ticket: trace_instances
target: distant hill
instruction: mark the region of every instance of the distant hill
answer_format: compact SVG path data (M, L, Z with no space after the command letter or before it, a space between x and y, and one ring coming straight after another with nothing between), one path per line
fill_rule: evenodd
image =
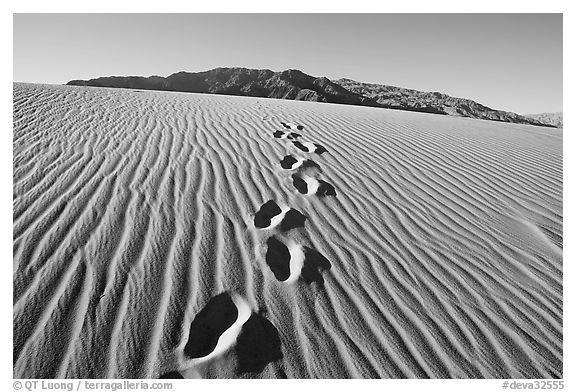
M542 123L546 124L560 128L563 128L563 112L557 112L553 113L546 113L532 114L528 114L523 116L534 119Z
M469 99L453 97L439 92L427 92L391 86L358 82L350 79L341 79L333 81L351 91L372 99L382 106L387 108L425 112L489 120L536 125L548 125L548 123L543 123L536 119L526 117L515 113L492 109Z
M123 77L117 76L103 77L87 80L71 80L67 85L122 88L203 93L261 97L379 107L475 118L525 124L551 126L536 119L525 117L517 114L492 109L468 99L456 98L436 92L430 93L390 86L357 82L350 79L341 79L332 81L324 77L315 77L293 69L280 72L242 68L218 68L207 71L194 73L186 72L178 72L167 77L153 76L149 77L133 76Z
M183 72L175 73L165 78L157 76L147 77L104 77L88 80L74 80L67 83L69 85L127 88L169 91L218 94L274 98L283 99L347 104L379 107L377 103L370 99L349 91L326 78L317 78L296 70L288 70L281 72L274 72L270 70L260 70L241 68L217 68L209 71L195 73Z

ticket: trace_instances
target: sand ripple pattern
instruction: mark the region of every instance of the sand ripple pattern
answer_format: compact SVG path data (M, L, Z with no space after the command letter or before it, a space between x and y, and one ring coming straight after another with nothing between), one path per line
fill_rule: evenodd
M245 377L280 378L425 378L562 378L563 352L562 252L563 240L562 130L380 109L253 98L60 86L14 84L13 186L14 378L156 378L176 368L194 317L213 296L230 289L245 298L252 309L265 309L267 319L278 329L284 356L258 373L248 373ZM266 238L254 231L253 214L267 200L279 200L306 213L306 229L293 232L293 240L322 254L332 263L321 288L303 283L277 284L265 262ZM278 164L287 153L285 145L270 142L273 127L282 120L305 125L306 140L318 142L330 152L320 159L321 174L338 190L338 197L304 197L293 189L290 172ZM202 377L234 377L234 358L226 354L204 368Z

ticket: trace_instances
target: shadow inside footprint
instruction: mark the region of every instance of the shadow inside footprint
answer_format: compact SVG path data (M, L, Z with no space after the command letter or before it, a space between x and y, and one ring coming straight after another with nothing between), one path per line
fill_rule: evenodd
M281 167L284 169L292 169L292 166L299 161L294 157L291 155L287 155L280 161Z
M294 146L301 150L305 152L311 152L307 147L300 142L298 141L293 141Z
M319 184L319 185L318 189L316 193L319 197L332 196L336 196L336 191L333 185L330 184L322 180L318 180Z
M282 359L281 342L277 329L272 323L260 314L254 313L243 326L237 341L236 350L238 361L238 374L253 372L258 373L262 372L269 363Z
M287 129L292 129L296 128L298 130L303 130L304 128L304 126L302 125L297 125L292 123L288 123L282 122L280 123Z
M290 276L290 260L291 256L288 247L283 243L274 237L270 237L267 241L268 249L266 255L266 262L272 271L277 280L282 281L286 281Z
M294 146L303 151L308 153L312 153L312 152L316 153L320 155L328 151L326 148L319 144L315 143L305 142L306 144L296 140L292 141L292 142Z
M301 276L305 282L309 283L316 282L322 285L324 282L321 272L324 270L328 270L331 268L331 264L329 260L324 257L321 253L306 246L304 249L305 258L301 273Z
M314 143L314 145L316 148L314 152L320 155L328 151L326 148L321 145Z
M280 225L281 231L288 231L294 228L304 227L307 218L301 213L297 210L291 208L285 215Z
M305 180L303 179L299 176L294 174L293 176L292 174L293 183L294 187L302 194L307 194L308 190L308 186Z
M262 205L258 212L255 214L254 221L254 225L258 228L268 228L271 224L271 219L278 215L282 213L281 209L273 200L269 200L269 201Z
M334 186L327 182L323 180L316 180L312 178L305 179L294 173L292 176L293 186L297 189L299 193L309 195L309 188L313 190L316 189L313 193L319 197L336 196L336 191Z
M229 293L224 292L211 299L192 321L188 341L184 349L184 353L190 358L199 358L207 356L215 349L220 337L238 318L238 310Z
M298 159L291 155L286 155L280 162L282 168L287 170L291 170L295 168L294 165L296 165L299 161ZM312 160L308 159L303 161L299 167L303 169L312 169L310 168L320 169L320 166L315 162Z
M286 137L289 139L297 139L297 138L302 136L303 135L296 133L292 132Z
M172 371L165 373L158 378L160 379L184 379L184 378L180 372L176 371Z
M304 169L309 169L311 168L320 169L320 165L315 162L312 160L308 159L303 162L302 167Z
M280 131L275 131L273 134L274 137L277 138L281 138L285 133L286 132Z

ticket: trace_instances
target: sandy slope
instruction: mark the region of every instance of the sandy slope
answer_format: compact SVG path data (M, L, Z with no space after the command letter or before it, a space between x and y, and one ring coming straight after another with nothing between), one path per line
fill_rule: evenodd
M173 370L200 377L392 377L519 378L562 377L562 217L562 130L361 107L236 97L57 86L14 84L14 246L14 377L154 378ZM283 357L267 365L262 372L238 373L238 354L233 348L217 358L195 366L183 353L192 321L211 298L227 289L238 294L277 329ZM307 282L301 277L291 283L277 280L266 260L267 240L273 236L299 249L319 252L331 265L320 272L324 282ZM311 175L333 185L338 195L322 197L300 193L293 184L294 171L281 168L280 161L287 155L313 160L321 167ZM304 226L282 232L277 228L259 229L254 226L255 213L270 199L306 215ZM321 155L300 151L290 140L273 137L274 131L285 130L281 121L304 125L299 141L322 144L328 151Z

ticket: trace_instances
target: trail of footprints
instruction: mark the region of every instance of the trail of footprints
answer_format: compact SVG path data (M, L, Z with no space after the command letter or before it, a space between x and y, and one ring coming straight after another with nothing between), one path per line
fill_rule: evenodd
M262 372L266 365L282 358L281 343L277 329L266 318L263 313L253 312L246 300L237 293L227 291L214 296L195 317L191 324L188 340L183 350L187 369L207 362L234 347L237 360L237 374ZM307 284L315 283L321 285L325 282L321 274L331 268L331 263L317 251L292 240L285 235L292 229L304 228L307 217L296 209L269 199L254 215L254 225L257 230L264 233L274 231L266 240L267 247L265 261L274 277L283 284L291 284L301 280ZM316 177L320 172L320 166L311 159L290 155L285 156L280 162L280 167L284 170L294 171L291 177L294 189L302 195L319 197L336 196L336 191L333 185ZM273 133L273 138L290 140L293 147L305 153L322 155L328 151L318 143L297 141L302 135L291 130L304 130L302 125L280 122L288 131L277 131ZM184 378L189 369L181 371L170 371L159 377L173 379Z
M282 240L273 235L267 239L266 262L278 281L289 283L295 282L301 277L304 282L309 283L316 282L322 285L323 281L321 271L330 269L331 265L329 261L318 252L308 247L300 245L289 239ZM281 169L295 171L297 172L291 175L293 188L301 194L306 195L315 195L319 197L336 196L336 191L333 185L316 177L321 168L317 163L310 159L286 155L280 162ZM279 227L279 232L283 233L294 228L304 227L306 217L298 210L285 206L281 207L275 201L271 200L261 206L254 218L254 225L260 229L271 229ZM293 146L307 153L323 154L328 150L317 143L292 140ZM272 136L279 138L296 139L303 135L291 132L275 131ZM296 124L281 122L285 129L302 131L305 127Z

